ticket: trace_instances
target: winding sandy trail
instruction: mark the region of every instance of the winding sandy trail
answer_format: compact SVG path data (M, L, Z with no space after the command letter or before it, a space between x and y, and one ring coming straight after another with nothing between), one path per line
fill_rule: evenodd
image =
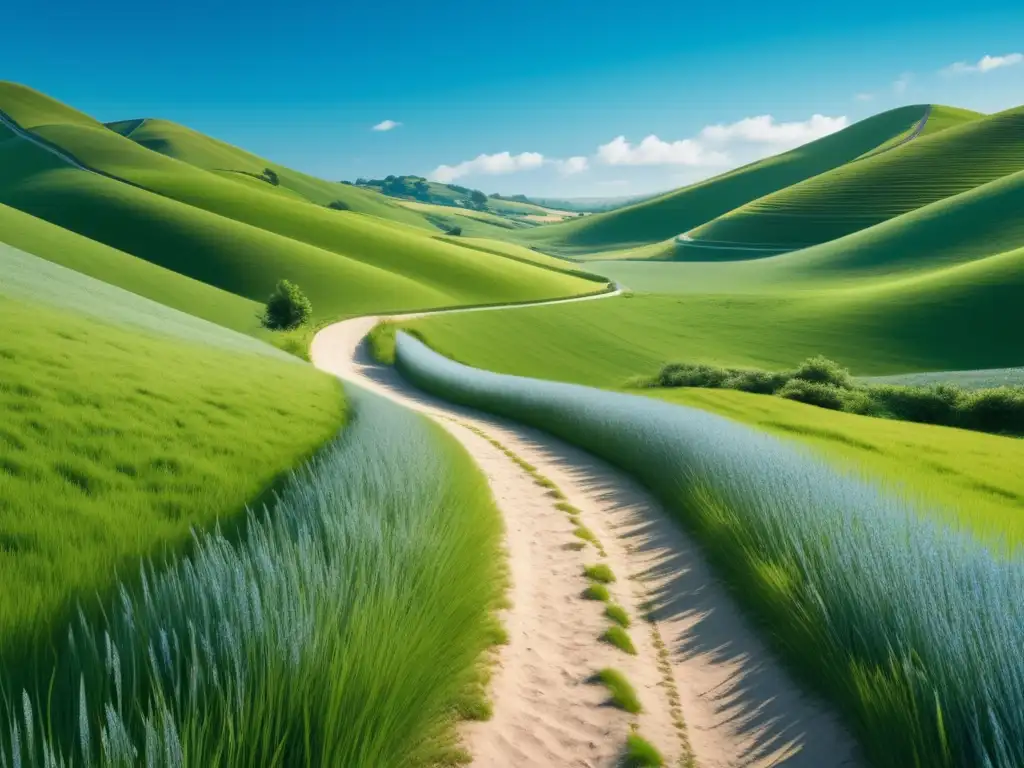
M475 765L498 768L545 766L610 767L619 764L627 735L634 724L667 758L666 764L717 768L781 766L819 768L860 765L855 744L820 703L805 696L779 668L712 575L697 547L667 518L657 502L629 477L587 454L531 428L448 403L419 391L390 368L373 363L363 339L378 318L351 319L325 328L314 339L310 353L316 366L436 419L463 444L487 476L504 519L511 574L511 606L503 617L511 642L501 648L491 690L495 711L491 721L465 724L462 734ZM597 639L611 622L603 616L603 604L583 599L583 565L605 561L619 577L610 590L634 620L630 632L638 652L632 657ZM495 439L554 481L600 540L608 555L602 559L592 546L574 550L573 525L551 494L490 441ZM595 672L609 666L622 670L637 690L644 711L638 718L609 705L606 690L590 681ZM673 702L681 708L684 730L673 721ZM662 638L666 651L660 666L655 636Z

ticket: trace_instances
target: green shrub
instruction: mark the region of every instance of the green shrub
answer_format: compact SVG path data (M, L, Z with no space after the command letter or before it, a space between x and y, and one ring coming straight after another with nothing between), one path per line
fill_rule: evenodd
M309 300L295 284L282 278L277 284L274 293L269 297L262 322L265 327L275 330L289 330L299 327L307 322L312 312L312 306Z
M453 236L462 236L462 227L457 225L453 226L447 227L447 234Z
M597 544L598 540L595 534L588 528L582 525L578 525L574 531L574 535L585 541Z
M844 403L844 391L831 384L810 381L794 378L778 391L778 395L784 398L833 410L842 410Z
M971 429L988 432L1024 434L1024 387L1000 387L971 392L961 399L958 409L958 420L961 425Z
M771 372L755 370L743 370L734 372L720 385L726 388L758 394L774 394L793 378L793 373L783 372Z
M849 371L837 363L819 355L807 359L801 363L793 373L794 378L808 382L829 385L844 389L852 388L854 383Z
M586 599L606 602L611 598L607 587L603 584L598 583L596 584L592 584L585 589L582 596Z
M669 363L659 372L657 381L659 386L668 387L693 387L714 388L721 387L727 379L731 372L725 369L703 364Z
M605 564L598 564L584 567L584 575L593 581L605 584L616 582L615 576L610 567Z
M342 211L351 210L351 206L344 201L340 200L336 200L329 203L327 207L333 210L337 210Z
M657 768L664 765L664 758L657 748L634 731L627 736L626 751L622 761L623 768Z
M631 638L624 628L616 624L609 627L601 636L602 641L607 642L628 654L633 655L638 654Z
M605 615L623 627L628 628L631 623L628 613L621 605L615 604L609 604L605 610Z
M611 668L606 668L597 673L595 680L603 683L608 690L611 697L612 703L626 711L635 714L639 713L642 709L635 690L622 672Z
M932 386L879 385L870 387L869 392L871 398L881 411L895 418L917 422L944 425L952 425L956 422L958 405L965 393L959 388L946 385Z

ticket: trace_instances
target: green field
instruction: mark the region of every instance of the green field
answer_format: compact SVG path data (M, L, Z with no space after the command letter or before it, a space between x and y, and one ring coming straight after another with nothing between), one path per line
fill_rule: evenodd
M5 280L0 284L0 409L4 414L0 436L0 571L6 588L0 592L0 644L43 633L74 599L107 589L116 571L133 571L140 556L178 549L189 540L190 529L232 519L285 472L290 471L338 431L345 412L337 381L248 338L191 318L38 259L2 249Z
M979 186L1024 169L1024 109L1019 108L953 125L945 130L920 137L891 150L833 170L758 199L690 231L695 240L741 245L798 248L830 241Z
M572 304L430 318L409 323L436 349L460 361L496 371L603 386L617 386L633 375L650 375L668 361L704 362L736 367L789 368L808 356L824 354L863 376L920 371L1011 367L1024 359L1024 339L1014 330L1024 319L1018 297L1024 285L1024 248L922 275L846 289L720 294L644 295Z

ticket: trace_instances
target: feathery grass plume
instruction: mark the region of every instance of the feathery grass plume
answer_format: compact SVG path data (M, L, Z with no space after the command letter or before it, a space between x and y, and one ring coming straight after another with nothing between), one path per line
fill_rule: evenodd
M601 640L610 644L630 655L636 655L637 651L630 636L626 630L621 626L614 624L607 629L600 637Z
M355 416L341 437L291 478L271 509L252 510L239 541L218 532L196 535L192 555L163 565L143 564L139 588L125 588L97 621L83 617L71 627L68 652L56 655L56 668L39 671L40 689L0 695L0 722L10 723L10 738L0 737L0 753L8 763L34 765L83 763L104 768L150 764L164 768L187 765L253 766L338 765L404 766L434 764L453 745L452 713L459 703L482 715L482 703L466 695L479 681L481 657L496 639L492 613L502 581L500 562L501 523L485 480L459 446L436 425L377 396L350 388Z
M626 677L621 671L610 668L605 668L598 672L595 678L595 682L601 682L607 689L613 704L632 714L636 714L642 711L642 707L640 703L635 690Z
M617 623L624 628L628 628L631 624L630 618L625 608L617 604L609 604L605 610L605 615Z
M658 749L638 733L634 731L627 736L626 749L622 764L626 768L657 768L664 765L664 758Z

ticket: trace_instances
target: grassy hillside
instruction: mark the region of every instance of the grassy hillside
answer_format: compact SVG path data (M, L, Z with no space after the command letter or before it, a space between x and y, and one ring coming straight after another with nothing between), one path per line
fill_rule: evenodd
M553 298L592 290L593 284L550 270L538 270L524 262L433 238L437 231L350 210L337 210L281 194L274 186L239 172L242 182L148 149L132 139L146 136L148 123L118 125L129 138L107 128L75 122L42 124L34 131L108 177L70 168L44 150L16 137L0 143L0 201L108 246L253 301L263 301L279 278L288 278L299 284L312 298L316 318L429 307ZM203 143L185 131L189 140L177 142L182 154L212 166L227 150L216 142ZM0 109L11 90L0 88ZM364 198L372 193L352 189L351 193ZM376 201L391 210L390 202Z
M0 203L0 241L21 250L181 311L243 333L259 333L259 316L262 311L262 305L156 265Z
M115 570L133 573L139 557L186 544L190 528L229 519L268 486L339 430L344 405L336 380L252 340L7 247L0 247L0 261L5 277L0 286L0 430L0 572L6 588L0 594L0 645L44 630L74 597L85 597L109 584Z
M815 289L879 282L945 268L1024 247L1024 221L1017 214L1024 202L1024 172L1019 172L931 204L843 238L796 252L750 260L711 262L643 262L613 261L591 262L587 267L642 292L681 293L707 293L766 292L796 288Z
M6 81L0 81L0 110L22 127L28 129L33 129L50 124L71 124L89 127L100 127L100 123L89 116L23 85Z
M793 150L647 201L610 212L538 229L518 236L522 241L537 245L552 253L581 254L587 252L627 248L667 240L753 200L849 162L916 126L927 108L920 105L892 110L867 119L836 133Z
M432 181L420 176L406 175L397 176L392 175L382 179L357 179L357 186L361 189L372 190L382 195L399 200L437 206L447 209L478 211L474 197L482 198L486 206L483 210L499 216L514 219L522 219L526 217L558 217L574 215L563 211L555 211L533 203L521 196L517 199L488 196L481 190L476 190L457 184L448 184Z
M736 245L796 248L831 241L1024 169L1024 107L952 126L940 132L922 136L889 151L844 166L760 198L689 232L695 240ZM698 253L704 249L695 248L693 258L709 258Z
M428 227L422 217L411 215L404 209L379 195L349 185L323 180L280 165L171 121L156 119L143 119L112 123L108 127L143 147L204 170L217 172L232 180L247 184L254 184L264 191L274 191L274 186L260 178L267 167L277 174L280 188L295 194L296 198L324 206L339 200L351 210L424 228Z

